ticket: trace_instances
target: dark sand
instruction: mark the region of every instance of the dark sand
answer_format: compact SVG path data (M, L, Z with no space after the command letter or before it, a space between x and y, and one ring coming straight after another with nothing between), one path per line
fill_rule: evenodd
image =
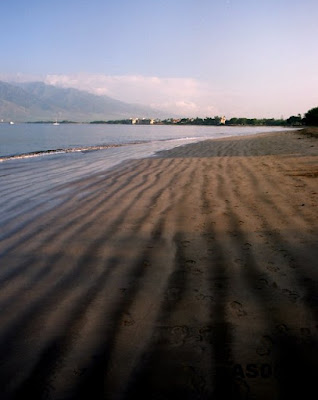
M318 252L317 240L318 222L318 140L297 131L201 142L160 153L157 157L124 163L112 170L99 171L67 184L56 184L50 191L45 185L45 175L39 171L37 178L31 162L23 164L23 173L9 190L2 186L0 194L10 199L1 205L9 211L1 213L0 326L0 399L156 399L308 399L317 397L317 304ZM4 171L9 175L11 166L7 163ZM49 201L36 203L44 195Z

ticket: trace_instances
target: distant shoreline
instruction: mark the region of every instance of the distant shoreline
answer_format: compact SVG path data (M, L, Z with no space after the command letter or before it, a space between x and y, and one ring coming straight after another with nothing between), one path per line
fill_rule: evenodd
M170 123L165 123L161 121L153 124L136 124L133 126L142 126L146 125L153 126L161 125L174 126L202 126L225 127L277 127L279 126L289 128L307 129L311 129L313 127L308 127L304 125L293 125L283 124L279 125L275 124L271 125L259 124L220 124L216 125L212 124L204 124L192 123L194 124L188 123L184 124ZM58 121L59 124L85 124L100 125L104 124L111 125L132 125L131 123L127 123L118 121L119 122L113 121L91 121L87 122L83 121ZM55 123L55 121L19 121L13 123L15 124L38 124L51 125ZM1 121L0 125L7 125L11 123L8 121Z

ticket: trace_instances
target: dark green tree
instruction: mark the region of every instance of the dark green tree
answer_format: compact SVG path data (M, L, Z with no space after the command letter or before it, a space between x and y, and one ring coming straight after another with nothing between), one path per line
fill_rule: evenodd
M289 125L298 126L302 125L302 118L300 114L297 115L299 116L292 116L287 119L286 122Z
M306 125L313 126L318 126L318 107L316 107L308 111L305 115L304 120Z

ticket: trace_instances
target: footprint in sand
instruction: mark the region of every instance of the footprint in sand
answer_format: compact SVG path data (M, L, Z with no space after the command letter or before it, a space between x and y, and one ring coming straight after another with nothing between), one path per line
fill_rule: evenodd
M191 274L198 275L203 273L203 271L198 268L193 269L191 272L193 273Z
M82 377L80 376L83 376L88 370L88 368L82 368L80 369L74 369L73 371L74 375Z
M135 324L135 322L129 313L124 313L122 321L122 325L127 326L131 326Z
M261 277L258 281L257 289L261 289L265 286L268 287L269 285L268 281L266 279L262 278Z
M166 296L167 300L172 301L177 301L180 297L180 288L171 288L167 290Z
M247 244L246 242L243 246L243 250L250 250L250 249L252 246L252 244L251 244L247 242Z
M215 240L215 236L212 234L208 233L204 233L202 236L208 241L213 241Z
M184 326L163 326L159 327L154 333L154 341L157 345L167 347L167 346L176 347L183 346L187 342L195 342L199 340L192 330L188 326L182 325Z
M296 300L300 297L298 293L294 291L287 289L282 289L282 293L286 295L292 300Z
M206 294L202 292L198 292L200 291L197 289L193 290L196 292L195 298L198 300L213 301L214 301L214 297L209 294Z
M230 306L233 312L239 317L246 316L247 314L245 310L243 308L242 304L236 301L234 301L230 303Z
M263 356L268 355L270 354L272 350L273 344L272 338L269 336L267 335L262 337L259 343L256 351L258 355Z
M143 263L144 266L147 267L151 266L151 262L150 264L149 260L144 260Z
M175 326L171 329L170 336L170 341L172 345L178 346L183 345L185 340L188 336L189 332L189 330L187 326Z
M276 329L279 334L287 334L289 330L290 329L286 326L288 325L282 324L278 324L277 326L276 324Z
M208 343L212 343L213 341L213 330L211 326L206 326L199 329L199 333L201 340Z
M267 270L268 270L272 272L277 272L279 271L279 267L275 266L274 264L270 263L270 265L266 266Z
M191 265L197 264L196 263L196 261L191 259L187 259L189 260L186 260L186 264Z

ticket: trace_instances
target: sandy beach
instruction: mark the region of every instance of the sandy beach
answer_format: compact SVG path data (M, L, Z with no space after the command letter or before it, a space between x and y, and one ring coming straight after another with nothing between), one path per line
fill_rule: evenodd
M308 399L311 388L317 393L316 385L318 360L317 336L318 228L318 139L296 131L205 141L158 153L155 157L128 161L112 169L99 170L69 182L58 181L67 171L55 169L55 186L48 188L44 171L36 173L33 162L5 164L2 174L12 181L10 189L0 188L2 200L1 228L0 313L0 396L1 400L22 399L147 399L151 400L178 399Z

